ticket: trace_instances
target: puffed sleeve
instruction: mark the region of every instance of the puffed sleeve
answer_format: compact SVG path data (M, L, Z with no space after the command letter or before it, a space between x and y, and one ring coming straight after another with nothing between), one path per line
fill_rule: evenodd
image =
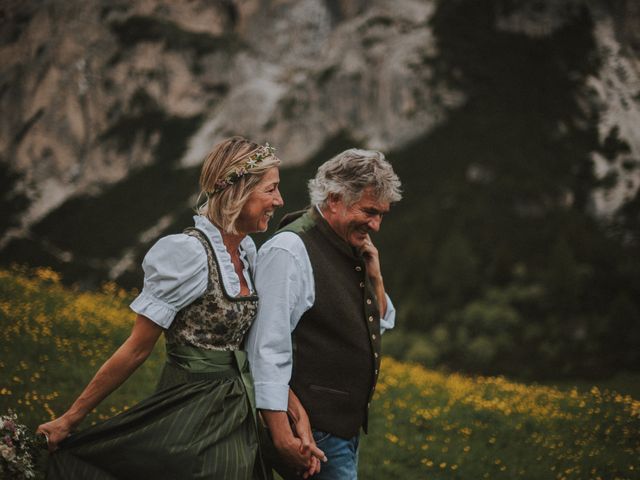
M207 285L208 270L206 253L203 246L196 238L183 234L165 236L155 243L143 259L144 280L143 289L139 296L131 303L130 308L135 312L145 316L160 326L166 329L170 326L177 312L205 293Z

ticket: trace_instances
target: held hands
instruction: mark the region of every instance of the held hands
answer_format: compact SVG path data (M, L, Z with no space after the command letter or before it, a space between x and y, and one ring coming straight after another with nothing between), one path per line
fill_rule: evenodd
M308 459L308 467L302 472L302 477L306 479L320 472L321 468L321 462L326 462L327 458L322 450L318 448L313 437L311 427L307 417L306 419L297 420L293 420L292 425L292 432L297 437L296 440L300 442L299 449L299 453Z
M268 427L274 446L278 453L282 462L306 479L320 471L320 460L327 461L324 453L315 444L308 421L298 421L288 416L287 412L277 411L261 410L261 415Z
M323 451L318 448L313 438L310 422L306 411L293 391L289 388L288 404L287 411L278 411L262 410L261 414L270 431L273 443L281 458L289 467L294 469L301 477L306 479L320 472L321 468L321 461L326 463L327 459Z
M302 478L306 479L320 472L321 468L321 464L319 458L325 458L324 453L315 446L315 442L311 443L298 437L291 436L285 441L276 441L274 438L274 444L283 461L298 473Z
M313 437L311 425L307 413L302 404L293 390L289 388L288 408L287 413L292 433L300 443L300 453L306 458L308 458L308 466L302 470L302 475L305 479L320 472L321 468L321 461L326 463L327 459L323 451L318 448Z

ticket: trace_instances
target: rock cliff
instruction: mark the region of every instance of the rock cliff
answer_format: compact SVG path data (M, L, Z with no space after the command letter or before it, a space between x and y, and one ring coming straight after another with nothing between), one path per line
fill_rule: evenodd
M20 213L12 228L4 230L0 248L19 238L32 239L57 259L74 257L74 248L47 236L47 218L83 198L94 198L127 180L132 188L166 189L173 171L192 172L215 141L234 133L275 144L286 167L303 164L340 136L360 145L393 153L426 138L467 101L467 93L456 81L461 69L449 64L443 72L440 55L442 40L434 33L433 18L445 2L430 0L290 0L186 1L152 0L119 1L95 0L10 0L0 5L0 106L0 161L21 176L12 187L28 196L30 206ZM588 192L593 213L608 218L636 196L640 180L640 33L640 8L631 0L617 2L613 8L604 1L483 1L485 7L495 10L494 31L545 41L582 13L591 18L596 72L584 79L577 72L566 71L566 79L580 85L573 91L583 110L582 120L598 131L599 145L590 145L594 175L602 184ZM128 240L145 239L171 224L172 212L158 211ZM117 278L130 251L121 246L108 252L110 276ZM136 173L158 170L158 184L133 184ZM492 176L469 159L469 179ZM448 27L453 35L465 38L465 27L453 21ZM555 127L559 137L569 128L561 121ZM189 199L196 184L181 194L181 200ZM104 260L89 252L87 262ZM574 194L566 191L565 202L572 204ZM489 59L470 59L480 65Z

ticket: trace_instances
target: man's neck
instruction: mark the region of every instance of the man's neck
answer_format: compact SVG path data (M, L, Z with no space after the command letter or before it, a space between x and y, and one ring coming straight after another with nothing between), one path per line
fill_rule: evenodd
M334 220L335 216L339 214L332 211L327 207L322 208L318 205L315 205L318 212L326 222L327 224L340 240L344 241L348 245L350 246L346 240L338 231L335 227Z

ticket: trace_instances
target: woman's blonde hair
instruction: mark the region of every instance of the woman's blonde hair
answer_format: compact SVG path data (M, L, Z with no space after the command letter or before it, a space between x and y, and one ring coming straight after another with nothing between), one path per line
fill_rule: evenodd
M196 210L198 214L204 215L216 226L226 233L237 234L235 224L242 208L255 187L268 170L279 165L281 161L273 154L273 150L268 146L261 146L240 136L234 136L223 141L216 145L207 156L203 164L199 180L201 192L198 197ZM203 195L206 196L206 202L199 204ZM256 155L261 159L254 163Z

